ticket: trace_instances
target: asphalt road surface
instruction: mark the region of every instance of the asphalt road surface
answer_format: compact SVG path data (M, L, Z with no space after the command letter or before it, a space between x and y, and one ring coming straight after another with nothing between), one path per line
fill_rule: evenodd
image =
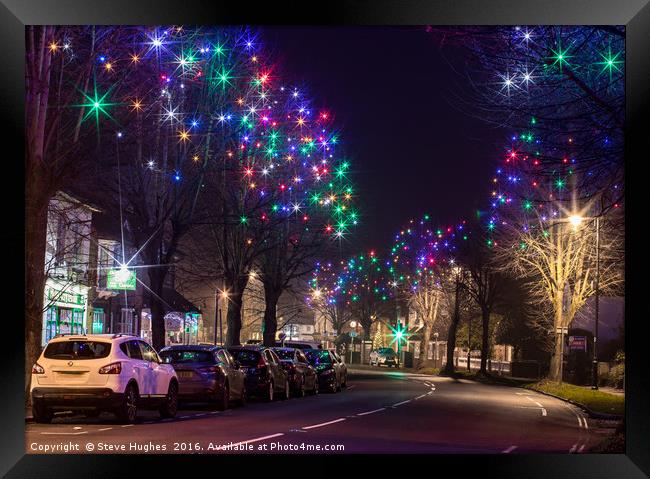
M337 393L265 403L252 400L244 407L238 407L222 412L215 411L208 405L184 404L175 419L161 420L156 412L141 411L136 425L120 425L110 413L91 420L80 416L57 417L51 424L26 424L26 453L222 453L448 453L584 453L602 438L594 424L578 409L562 401L524 389L483 384L465 380L410 374L384 368L369 370L350 370L347 389Z

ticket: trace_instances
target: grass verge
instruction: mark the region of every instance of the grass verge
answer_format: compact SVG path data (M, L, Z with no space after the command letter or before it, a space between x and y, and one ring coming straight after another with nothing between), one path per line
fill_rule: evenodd
M607 414L624 415L625 397L623 396L608 393L598 390L593 390L588 387L578 386L565 383L561 384L549 381L540 381L524 386L530 389L551 394L558 397L569 400L582 405L594 412Z

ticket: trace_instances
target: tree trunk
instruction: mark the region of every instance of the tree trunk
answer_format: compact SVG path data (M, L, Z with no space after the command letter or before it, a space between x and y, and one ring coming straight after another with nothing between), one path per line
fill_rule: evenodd
M553 381L560 382L561 380L561 372L562 350L562 344L561 339L562 337L559 333L554 336L556 337L553 354L551 358L548 378Z
M447 341L447 354L446 363L444 369L444 373L450 375L454 373L454 366L453 362L454 351L456 344L456 337L457 329L460 319L459 299L460 293L460 285L457 279L456 283L455 296L454 313L449 327Z
M481 354L480 373L487 374L487 361L490 355L489 332L490 312L488 308L482 308L482 341Z
M41 197L42 193L32 189L28 194L26 209L26 226L25 230L26 262L25 278L26 282L25 317L25 405L29 408L30 402L29 392L32 366L37 360L41 352L41 345L43 325L43 310L45 279L45 255L47 231L47 207L48 201Z
M165 346L165 323L164 319L165 313L165 308L162 301L164 285L164 281L166 274L166 268L150 268L149 271L150 286L151 290L150 298L151 314L152 341L154 349L159 350Z
M274 288L265 286L265 308L263 322L263 345L275 347L277 328L277 305L280 295Z
M417 368L418 369L425 367L428 361L429 344L430 340L431 332L434 326L430 323L425 323L424 327L422 331L422 338L420 344L420 355L418 359Z
M248 274L244 274L242 279L233 280L226 278L226 286L229 293L228 298L227 321L226 346L241 345L240 337L242 324L242 319L241 314L243 302L243 296L248 280Z
M363 319L363 317L359 322L361 323L363 330L363 339L366 340L370 340L370 333L371 327L373 323L372 319L368 318Z

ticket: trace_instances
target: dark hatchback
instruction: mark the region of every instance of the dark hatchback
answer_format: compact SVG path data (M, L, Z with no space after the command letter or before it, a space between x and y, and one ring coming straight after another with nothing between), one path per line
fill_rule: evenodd
M307 357L310 363L315 369L318 375L320 391L327 390L331 392L341 391L341 387L346 387L347 383L346 372L341 361L338 360L331 351L327 350L313 349L303 351Z
M290 396L290 388L288 375L282 366L279 358L271 349L263 346L257 346L248 345L228 347L228 350L235 359L240 365L240 369L246 373L246 387L249 395L262 397L265 401L273 401L278 393L282 399L288 399Z
M303 351L299 349L284 347L286 348L278 347L272 349L276 353L289 377L290 386L294 396L303 397L307 391L311 394L318 394L319 390L319 383L316 371L310 364Z
M245 404L247 392L246 393L245 373L239 369L239 365L225 348L217 346L205 345L175 345L163 348L159 354L163 362L173 366L179 380L179 399L187 401L207 401L214 402L219 410L227 409L232 402L236 402L241 405Z

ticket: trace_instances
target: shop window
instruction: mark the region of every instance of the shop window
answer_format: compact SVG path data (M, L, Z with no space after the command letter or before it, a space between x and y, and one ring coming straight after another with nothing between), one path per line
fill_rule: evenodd
M92 334L102 334L104 331L105 314L101 308L95 308L93 312Z

